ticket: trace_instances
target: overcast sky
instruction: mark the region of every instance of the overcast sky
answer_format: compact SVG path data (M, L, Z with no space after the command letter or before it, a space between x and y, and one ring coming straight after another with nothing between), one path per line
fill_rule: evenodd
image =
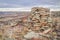
M52 8L60 8L60 0L0 0L0 8L28 8L36 6L42 6Z

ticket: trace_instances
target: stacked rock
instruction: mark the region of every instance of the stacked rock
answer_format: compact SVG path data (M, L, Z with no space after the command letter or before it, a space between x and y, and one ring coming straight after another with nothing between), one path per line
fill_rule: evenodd
M34 7L34 9L33 7L30 15L29 18L30 21L29 22L31 25L32 30L37 32L40 33L45 34L43 35L47 34L45 35L51 35L53 30L52 27L52 19L50 13L50 9L41 7Z

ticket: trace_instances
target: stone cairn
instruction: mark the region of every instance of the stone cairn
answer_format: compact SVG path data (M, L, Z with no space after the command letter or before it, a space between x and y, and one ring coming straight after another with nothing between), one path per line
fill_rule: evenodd
M52 31L54 31L53 25L53 21L51 16L50 9L41 7L35 7L31 9L31 13L29 17L28 18L28 24L30 25L27 27L34 31L38 33L43 34L42 36L45 36L41 38L43 39L41 40L49 40L50 39L51 40L56 39L56 33ZM47 37L49 39L44 39L44 37Z

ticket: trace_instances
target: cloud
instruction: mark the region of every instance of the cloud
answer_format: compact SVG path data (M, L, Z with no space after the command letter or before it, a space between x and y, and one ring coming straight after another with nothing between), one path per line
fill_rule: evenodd
M41 6L42 7L43 5L43 7L56 8L60 8L60 0L8 0L4 1L6 0L2 1L0 0L0 8L19 8L24 7L28 7Z
M4 3L0 3L0 8L3 7L3 8L8 7L6 8L13 7L20 7L20 5L14 4Z
M18 11L30 11L32 7L47 7L47 8L50 8L50 9L55 10L57 9L57 10L60 10L60 1L59 2L57 0L54 1L54 0L39 0L37 1L37 0L33 1L32 0L29 2L29 1L21 1L21 3L18 2L17 0L17 3L11 3L11 2L10 3L6 3L4 2L4 3L0 2L0 8L3 8L1 10L7 10L7 11L10 10L11 11L12 10L12 11L15 10L15 11L18 10ZM54 5L52 5L53 3ZM42 3L42 2L44 2ZM33 3L32 2L33 2ZM40 3L41 2L41 3ZM49 3L48 3L49 2ZM56 3L55 2L56 2ZM44 4L45 3L45 4ZM54 3L55 3L55 4ZM6 8L7 8L7 9ZM16 8L16 9L15 8Z
M0 8L0 11L31 11L31 8Z
M38 5L36 6L25 7L15 8L0 8L0 11L31 11L31 8L34 7L46 7L51 9L51 11L59 11L60 9L60 8L57 7L60 7L60 6L48 5L39 5L41 6Z
M27 6L35 6L35 5L60 5L60 0L7 0L6 1L4 0L4 1L2 1L0 0L0 4L2 2L3 5L5 5L5 6L2 6L2 7L21 7L24 6L24 7L27 7ZM1 6L0 7L1 7Z

